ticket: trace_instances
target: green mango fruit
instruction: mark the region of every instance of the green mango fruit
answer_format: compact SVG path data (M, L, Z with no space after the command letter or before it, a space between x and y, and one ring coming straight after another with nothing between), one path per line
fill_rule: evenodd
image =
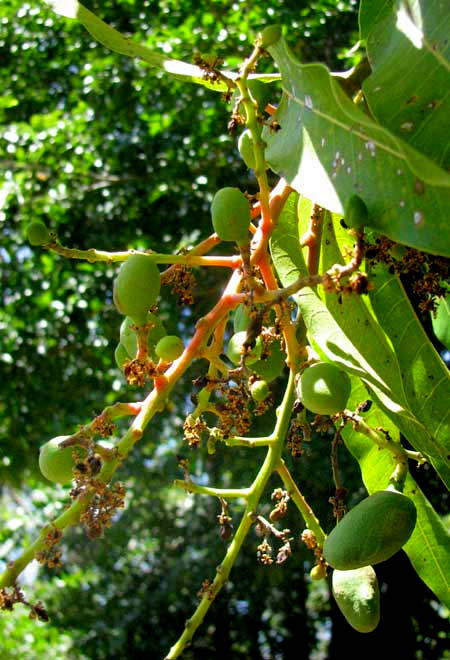
M115 306L120 313L131 318L136 325L143 325L146 321L148 309L153 306L157 299L160 291L160 276L159 269L150 257L140 254L129 257L122 265L114 282L113 291L113 298Z
M267 48L275 43L281 38L282 34L282 30L280 25L269 25L262 30L259 35L261 45L263 48Z
M260 402L265 400L269 396L270 392L267 381L263 380L257 380L252 383L250 387L250 392L252 397L256 402Z
M345 409L351 390L351 382L347 374L334 364L323 362L319 362L305 369L299 381L298 388L298 393L300 400L307 409L314 413L322 415L333 415Z
M175 335L167 335L159 340L155 347L155 354L161 359L166 362L172 362L180 357L184 350L184 345L182 339Z
M239 188L227 187L218 191L215 195L212 202L211 209L212 222L214 230L223 241L233 241L239 244L245 244L248 240L249 225L251 218L251 212L249 200L245 196Z
M247 335L245 330L240 332L236 333L230 338L227 349L227 356L233 364L239 365L241 359L243 346ZM260 358L262 350L262 340L260 336L256 340L255 346L247 354L245 361L246 365L251 365Z
M118 367L123 371L123 369L125 362L131 359L126 349L123 344L119 343L116 348L114 354L115 361Z
M323 548L323 554L326 561L334 568L345 571L379 563L388 559L398 551L408 541L415 527L417 514L415 505L406 495L394 490L387 490L377 492L363 500L346 514L326 538Z
M120 327L120 342L126 350L128 359L135 359L136 357L138 344L136 332L131 327L134 323L130 317L126 317ZM149 354L152 360L156 358L155 347L159 340L165 336L166 332L163 324L157 316L149 312L146 317L146 323L152 322L154 325L149 332L147 342Z
M252 371L268 382L270 382L281 375L286 365L285 360L286 360L286 356L281 347L281 342L278 340L274 340L268 348L268 356L252 364Z
M64 484L68 483L72 480L73 476L74 461L72 455L72 447L68 447L64 449L59 449L59 444L70 436L57 436L46 443L40 448L39 459L39 468L44 477L55 483Z
M240 136L238 142L238 150L248 169L254 169L256 164L254 152L253 147L253 142L251 134L247 128Z
M46 225L41 221L36 221L29 224L27 228L27 237L30 244L34 246L39 246L47 244L51 242L51 236L49 231Z
M380 618L380 595L377 577L371 565L351 570L334 570L332 576L332 592L340 610L350 625L359 632L364 633L372 632L378 625Z
M326 577L327 573L326 565L324 563L320 563L313 566L313 567L310 572L310 576L312 580L317 581L324 579Z

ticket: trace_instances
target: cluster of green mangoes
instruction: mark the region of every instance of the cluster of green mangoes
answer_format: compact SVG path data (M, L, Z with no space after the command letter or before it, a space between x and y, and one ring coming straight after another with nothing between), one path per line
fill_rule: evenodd
M380 616L380 601L377 577L372 566L388 559L403 547L410 537L415 527L417 514L415 506L411 499L399 491L388 489L373 494L365 499L348 512L326 538L323 548L324 559L333 568L332 583L332 591L338 606L350 625L360 632L369 632L375 629L378 624Z
M120 328L120 340L115 352L115 359L118 366L123 369L125 362L136 358L138 345L137 335L134 326L141 326L151 324L147 341L149 358L155 361L159 359L169 363L179 358L184 349L183 341L177 335L167 335L163 323L156 315L148 311L156 302L160 291L160 274L155 262L145 255L132 255L122 265L114 282L113 297L115 305L119 312L126 316Z
M249 368L257 378L250 385L250 393L255 402L263 401L270 395L269 383L281 375L284 369L286 356L282 349L280 339L272 340L266 355L263 355L263 340L261 334L256 339L253 347L245 354L244 365ZM226 355L232 364L236 366L240 364L245 349L244 345L247 338L247 331L251 322L250 311L246 305L242 304L235 309L233 317L233 333L229 339L225 351Z
M153 324L148 333L147 344L149 358L156 363L160 359L166 362L171 362L177 359L183 353L184 347L182 339L176 335L167 335L163 324L157 316L148 311L146 319L146 324ZM130 317L126 317L122 323L120 329L120 340L115 350L115 360L118 367L123 370L126 362L136 358L138 346L138 340L133 321Z

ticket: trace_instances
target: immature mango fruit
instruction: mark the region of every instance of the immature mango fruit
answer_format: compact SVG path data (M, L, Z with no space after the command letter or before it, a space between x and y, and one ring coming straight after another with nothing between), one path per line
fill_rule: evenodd
M135 359L137 352L137 334L131 327L134 323L130 317L126 317L120 327L120 342L126 350L129 359ZM154 325L149 332L147 344L150 358L155 360L155 347L159 340L165 336L166 332L163 324L157 316L148 312L145 323L153 323Z
M257 380L252 383L250 387L250 392L252 397L256 402L260 402L265 400L269 396L270 392L268 384L265 380Z
M61 484L66 484L72 480L72 473L74 465L74 461L72 455L72 448L68 447L64 449L59 449L59 444L70 436L57 436L46 443L41 447L39 457L39 466L42 474L50 481Z
M278 25L271 25L265 27L260 34L261 45L263 48L267 48L275 43L279 40L282 34L282 28Z
M171 362L179 358L184 350L184 345L182 339L175 335L167 335L158 341L155 347L155 352L158 357L166 362Z
M239 364L242 356L243 346L247 335L245 330L240 332L236 333L230 338L227 349L227 356L235 365ZM261 337L258 337L254 347L247 354L245 361L246 365L251 365L260 358L262 350L262 341Z
M327 573L326 565L324 563L320 563L313 566L313 567L310 572L310 576L312 580L317 581L324 579L326 577Z
M332 363L319 362L305 369L300 379L298 387L298 394L301 401L306 408L314 413L324 415L332 415L344 410L350 395L351 387L351 383L348 374Z
M136 325L143 325L146 320L148 309L155 303L160 291L160 274L157 266L150 258L144 255L132 255L122 265L114 282L113 293L114 304L120 313L131 318Z
M252 371L262 378L269 382L280 376L286 365L286 356L281 347L281 342L278 340L274 340L268 348L268 355L263 359L261 359L252 364Z
M123 370L125 362L131 359L126 349L123 344L119 343L116 348L114 354L115 361L119 369Z
M27 228L27 237L30 244L34 246L38 246L47 244L51 242L51 238L50 233L46 225L41 221L36 221L29 224Z
M410 498L395 490L387 490L377 492L363 500L347 513L326 538L323 548L324 559L333 567L345 571L379 563L390 558L408 541L415 527L417 512L414 504Z
M253 142L250 131L247 129L241 134L239 138L238 145L239 152L246 165L250 169L255 169L255 157L253 147Z
M334 569L332 576L332 592L339 608L349 624L359 632L364 633L373 631L378 625L380 618L380 596L377 576L371 565L356 569L343 571Z
M245 244L248 239L249 224L251 219L250 207L250 203L240 189L232 187L226 187L218 191L214 196L211 207L212 223L215 231L223 241L233 241L239 244Z
M350 197L347 202L344 219L347 228L360 229L367 223L368 215L367 207L362 198L355 194Z

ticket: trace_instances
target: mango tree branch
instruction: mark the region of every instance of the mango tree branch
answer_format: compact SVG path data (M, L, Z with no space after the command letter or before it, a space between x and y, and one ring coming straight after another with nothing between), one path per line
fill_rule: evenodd
M179 656L190 642L194 634L200 625L215 598L227 581L233 565L237 557L244 540L247 535L257 516L257 508L270 476L278 467L286 435L288 431L291 412L295 397L294 375L291 371L287 387L281 404L279 408L279 413L273 434L274 444L269 447L264 462L248 492L246 507L239 526L223 560L217 570L214 580L204 592L201 601L193 615L186 623L183 633L170 650L165 660L173 660Z

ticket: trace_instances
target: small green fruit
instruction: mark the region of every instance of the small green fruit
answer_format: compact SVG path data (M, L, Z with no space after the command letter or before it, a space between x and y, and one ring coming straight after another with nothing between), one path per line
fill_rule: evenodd
M351 387L351 383L347 374L332 363L319 362L307 368L302 375L299 382L298 393L300 400L307 409L314 413L324 415L332 415L344 410L350 395Z
M180 337L173 335L167 335L158 341L155 347L155 354L161 359L166 362L172 362L180 357L184 350L184 344Z
M366 633L373 631L378 625L380 618L380 596L377 576L372 566L366 566L357 569L344 571L334 570L332 577L332 592L339 608L349 624L359 632Z
M431 315L433 331L438 340L450 351L450 293L445 298L441 298L437 307L436 315Z
M130 317L126 317L120 327L120 342L126 350L129 359L135 359L136 357L138 345L137 335L131 326L135 325ZM159 340L165 336L166 332L163 324L157 316L148 312L145 323L153 323L154 325L149 332L147 344L150 357L153 359L156 357L155 352L155 347Z
M65 484L71 481L73 476L72 473L74 465L74 461L72 455L72 447L68 447L64 449L59 449L59 444L70 436L59 436L50 440L41 447L39 457L39 466L42 474L50 481L61 484Z
M269 396L270 392L268 384L265 380L257 380L252 383L250 387L250 392L252 397L256 402L260 402L265 400Z
M38 246L47 244L51 242L51 236L49 231L47 227L43 222L39 221L35 221L28 225L27 230L27 237L30 244L34 246Z
M231 362L237 365L239 364L243 353L243 348L247 334L245 330L240 332L236 333L230 338L227 349L227 356ZM245 361L246 365L251 365L260 358L262 350L262 341L261 337L258 337L254 347L247 354Z
M117 309L121 314L131 317L137 326L144 324L147 316L148 309L155 303L160 291L160 274L157 266L150 258L144 255L132 255L122 265L114 282L113 295L114 303Z
M347 227L360 230L367 223L368 217L368 211L365 203L362 198L355 194L350 197L347 202L344 219Z
M238 145L239 152L246 165L250 169L254 169L256 164L254 152L253 147L253 142L250 131L247 129L241 134L239 138Z
M126 361L130 360L130 357L127 351L123 345L123 344L119 343L116 348L114 353L114 357L117 365L122 371Z
M317 564L311 569L310 574L311 579L315 581L318 581L323 579L326 578L327 572L326 566L324 563L321 563Z
M245 244L248 239L249 224L251 219L250 204L248 200L245 196L238 188L228 187L219 190L215 195L211 207L212 223L215 231L223 241L233 241L239 244Z
M261 45L263 48L267 48L275 43L279 40L282 35L282 28L278 25L271 25L266 27L265 27L259 35Z
M399 550L408 541L415 527L417 514L415 506L411 499L398 491L390 490L378 492L363 500L346 514L326 538L323 548L324 559L333 567L344 571L375 564L387 560Z
M268 382L270 382L281 375L286 365L286 356L281 347L281 343L278 339L272 342L268 348L268 356L261 360L259 360L252 365L252 371Z

